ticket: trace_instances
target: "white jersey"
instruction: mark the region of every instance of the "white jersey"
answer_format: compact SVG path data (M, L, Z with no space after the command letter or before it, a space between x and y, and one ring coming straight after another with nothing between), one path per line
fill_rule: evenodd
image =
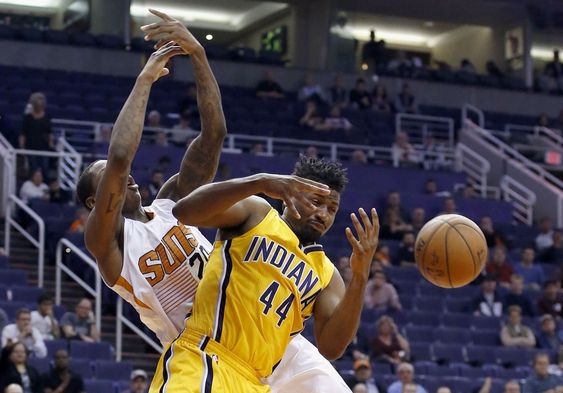
M168 199L157 199L145 210L152 216L150 221L145 223L125 218L124 227L123 252L123 265L120 277L112 289L135 308L144 324L155 333L164 346L176 338L184 326L184 320L191 309L194 296L209 255L213 247L197 228L180 224L171 212L176 202Z

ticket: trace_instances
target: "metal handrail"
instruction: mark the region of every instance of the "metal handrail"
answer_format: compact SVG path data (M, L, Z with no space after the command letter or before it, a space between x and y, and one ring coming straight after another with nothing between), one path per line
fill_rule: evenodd
M433 116L402 113L395 116L395 130L397 134L402 131L406 131L407 126L403 124L406 121L412 121L421 126L422 130L422 136L423 138L433 131L428 131L428 126L433 124L435 125L442 124L447 131L448 147L453 148L454 146L454 121L450 118Z
M533 224L533 208L537 198L536 194L530 189L508 175L505 175L501 178L500 185L503 195L503 199L508 202L511 202L513 207L514 207L513 214L516 219L530 226Z
M61 305L62 277L62 271L70 277L92 296L95 298L95 322L97 330L101 332L102 283L101 276L96 263L93 259L73 243L69 240L65 238L61 238L57 244L56 253L56 275L55 298L56 305ZM63 247L66 247L64 252L68 253L73 252L92 269L94 270L95 276L95 288L93 288L66 266L63 262Z
M7 205L5 223L5 245L6 253L10 256L11 248L11 227L13 227L31 243L32 245L38 249L38 287L43 287L44 283L44 271L45 237L45 225L44 220L23 201L12 193L9 197L9 202ZM33 219L38 224L38 239L35 238L12 217L12 213L16 210L12 207L12 203L16 205Z
M475 184L475 188L479 189L482 197L487 197L487 177L491 167L489 162L484 158L462 143L458 143L456 153L456 170L465 172Z
M64 156L60 157L58 172L61 188L69 190L75 190L80 176L80 171L82 167L82 157L68 142L65 138L59 138L57 147L60 153L65 153Z
M14 149L7 139L0 133L0 156L2 157L3 165L2 181L3 183L0 207L1 209L0 214L4 214L9 202L9 196L15 193L16 184L15 183L15 158ZM7 232L5 234L5 240L9 236Z
M123 315L123 299L119 296L117 301L116 320L116 355L117 361L122 361L122 354L123 328L123 324L130 329L140 337L144 341L159 353L163 353L163 348L160 344L155 341Z
M484 127L485 125L485 119L483 111L477 107L471 104L467 103L466 103L462 106L461 117L461 124L464 124L465 120L468 119L468 114L471 112L476 114L478 119L478 123L477 123L480 127Z
M552 129L540 126L531 126L511 124L506 124L504 130L503 134L507 136L511 135L513 132L518 131L527 133L537 138L541 138L542 141L552 149L563 152L563 137Z

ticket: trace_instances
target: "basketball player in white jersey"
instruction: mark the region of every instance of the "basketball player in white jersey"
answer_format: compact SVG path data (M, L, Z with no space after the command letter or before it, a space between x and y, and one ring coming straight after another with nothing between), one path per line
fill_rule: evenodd
M84 170L77 187L78 198L90 211L85 233L86 246L96 259L104 282L137 310L144 324L154 332L164 346L176 338L184 327L184 319L189 315L194 295L212 246L196 228L180 225L171 213L176 201L187 195L196 188L211 181L215 176L226 130L219 88L207 61L203 47L181 23L160 12L150 10L163 21L144 27L152 39L158 40L158 50L153 53L137 79L132 91L117 119L111 137L107 160L96 161ZM170 58L180 54L190 54L197 90L197 99L202 125L202 132L190 145L182 161L179 172L165 183L151 206L142 208L138 187L129 173L141 138L147 102L152 84L169 71L164 67ZM291 342L280 364L267 382L275 393L309 393L314 392L335 393L351 392L331 364L302 336L298 335Z

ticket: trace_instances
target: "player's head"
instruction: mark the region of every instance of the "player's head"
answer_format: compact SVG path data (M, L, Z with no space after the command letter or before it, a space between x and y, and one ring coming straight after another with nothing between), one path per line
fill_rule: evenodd
M94 208L96 201L95 199L98 187L107 164L107 160L98 160L86 167L80 177L76 189L77 197L82 204L90 211ZM131 175L129 175L122 212L125 215L138 209L141 205L141 197L138 186Z
M303 204L298 201L295 202L296 207L302 217L298 219L284 212L284 217L288 222L300 240L304 244L308 244L316 242L329 230L333 223L339 208L340 202L340 196L347 182L346 170L338 163L323 159L301 156L295 166L293 174L297 176L322 183L330 187L331 191L329 195L323 196L315 194L305 194L306 198L314 205L314 209L308 209Z

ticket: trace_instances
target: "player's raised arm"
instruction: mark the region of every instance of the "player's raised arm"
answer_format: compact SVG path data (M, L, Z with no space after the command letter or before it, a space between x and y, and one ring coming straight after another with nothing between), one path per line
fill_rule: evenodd
M204 185L179 201L173 209L173 214L184 224L203 227L220 228L233 228L243 226L243 229L249 229L255 226L268 213L271 208L269 204L260 198L251 196L261 193L265 194L273 198L283 200L292 214L299 217L294 201L299 200L305 207L312 207L311 203L305 198L304 193L314 193L322 195L331 194L328 186L311 180L293 176L266 174L258 174L252 176Z
M170 58L183 52L178 46L168 45L152 54L137 80L115 123L110 142L107 162L101 174L101 178L95 196L88 197L85 202L88 208L92 209L85 230L85 242L87 247L96 259L101 272L108 285L113 285L120 276L122 265L122 257L119 245L119 237L122 231L123 222L122 209L125 199L131 165L138 147L141 138L146 107L152 84L161 77L168 74L168 69L164 67Z
M346 228L346 235L352 247L352 253L350 259L350 263L353 275L349 285L346 289L344 283L336 268L330 283L321 293L315 305L314 312L314 328L318 349L328 360L339 359L355 335L359 325L360 317L371 264L378 243L379 229L379 220L374 208L371 212L371 221L366 212L361 208L359 212L363 225L359 221L355 214L351 215L352 222L357 234L357 239L353 234L350 228Z
M213 180L216 173L225 136L227 132L225 120L222 108L220 91L207 59L204 48L181 22L172 18L164 13L151 9L150 12L159 17L162 21L141 27L148 39L158 39L157 48L171 41L180 46L184 52L190 55L192 64L197 91L197 99L202 127L201 133L190 145L183 158L179 173L169 180L160 191L157 198L168 198L177 200L187 195L196 188Z

